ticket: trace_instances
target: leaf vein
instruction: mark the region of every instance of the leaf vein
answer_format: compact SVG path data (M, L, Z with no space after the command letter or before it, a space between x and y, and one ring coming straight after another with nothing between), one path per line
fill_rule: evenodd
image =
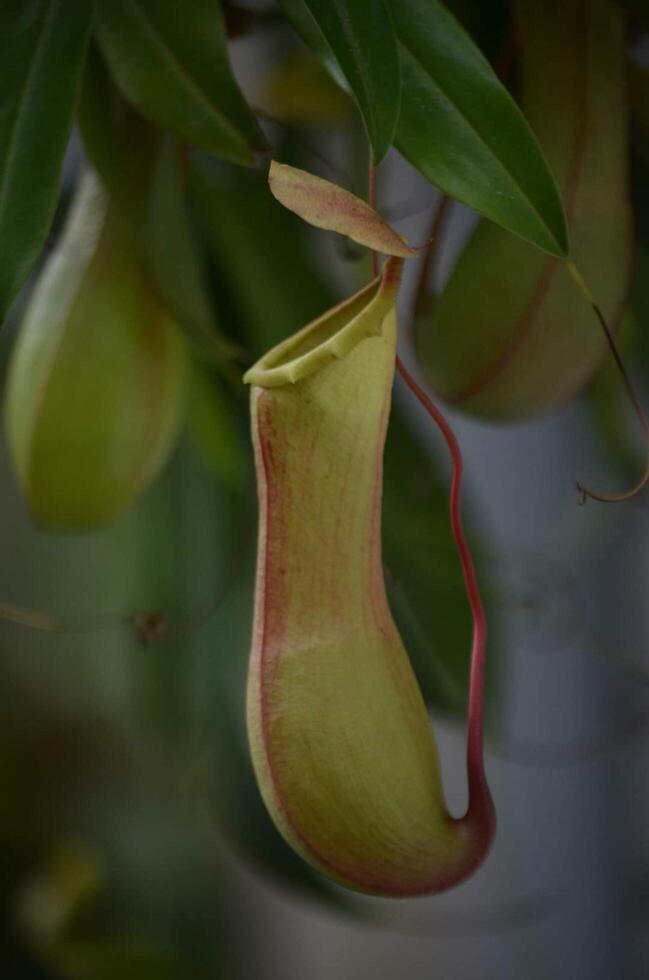
M21 136L24 125L24 118L23 111L30 95L33 80L36 75L48 35L50 23L54 17L56 3L52 2L43 20L31 62L24 79L15 115L10 134L3 172L0 178L0 226L1 226L13 175L13 167L19 145L22 141Z
M163 36L147 16L136 0L126 0L125 6L129 6L136 21L153 42L164 60L173 70L185 87L207 110L207 114L217 121L217 122L235 142L240 145L246 142L237 129L225 115L220 113L207 94L186 70L177 58Z
M430 83L441 95L446 102L454 111L466 128L476 136L479 142L501 169L535 216L546 230L557 248L561 248L560 243L549 224L524 189L517 178L498 156L495 151L480 131L451 98L437 80L433 78L422 61L399 35L399 43L405 52L420 68Z

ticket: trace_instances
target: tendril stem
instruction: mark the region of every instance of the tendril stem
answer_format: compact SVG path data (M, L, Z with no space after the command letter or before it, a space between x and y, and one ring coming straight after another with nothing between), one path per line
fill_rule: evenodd
M484 687L487 641L487 628L486 617L472 554L466 538L461 515L461 491L463 471L463 459L458 441L450 425L439 409L418 384L398 356L397 370L410 390L433 420L444 438L452 461L452 475L449 502L449 514L451 527L461 565L473 622L473 631L467 719L468 727L467 762L469 785L469 813L485 817L493 824L493 805L484 770L483 747Z
M449 500L449 517L452 532L461 566L473 623L467 718L467 768L469 799L467 812L460 822L473 822L481 828L486 846L491 842L495 828L495 809L485 775L483 746L485 673L487 644L487 621L472 554L465 534L461 513L461 494L463 470L463 459L458 441L450 425L441 411L427 395L397 356L396 368L409 389L435 423L444 438L451 458L452 472ZM368 202L372 208L376 207L376 183L373 165L370 160L368 179ZM372 270L375 277L378 273L378 256L372 251Z
M577 287L591 307L597 318L606 339L609 349L619 371L626 392L644 433L647 454L645 469L639 480L627 491L611 494L606 494L594 491L577 480L576 484L582 503L588 498L607 503L624 501L633 497L642 490L649 481L649 422L636 394L610 328L600 307L595 301L591 292L579 271L572 261L567 261L567 267L568 271Z

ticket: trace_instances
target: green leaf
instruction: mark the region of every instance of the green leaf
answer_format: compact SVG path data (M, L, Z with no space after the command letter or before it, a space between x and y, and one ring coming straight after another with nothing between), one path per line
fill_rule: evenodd
M637 244L634 281L631 296L631 304L633 316L637 325L638 341L638 355L639 365L645 372L649 374L649 245L646 240L638 239ZM644 196L649 197L649 193Z
M568 249L566 226L558 191L538 144L525 118L482 54L455 18L436 0L388 0L400 56L402 89L401 106L395 142L402 154L442 191L485 214L490 219L552 254L566 256ZM304 0L281 0L281 4L298 32L340 84L345 84L323 36Z
M278 0L279 4L297 32L311 50L325 67L331 76L341 89L349 91L349 85L322 32L306 4L305 0Z
M223 305L230 302L229 319L237 325L244 341L253 356L257 356L323 311L331 301L331 296L310 258L306 239L308 232L301 221L275 201L269 191L266 176L257 172L209 165L211 161L199 160L193 164L190 181L191 198L204 232L207 247L219 277L218 300ZM242 220L242 213L255 214L254 222Z
M637 20L639 25L646 30L649 29L649 10L647 9L646 0L616 0L616 2Z
M228 488L241 491L245 488L249 465L236 412L236 407L224 389L201 365L196 365L192 373L187 422L189 439L196 454L210 472Z
M237 163L251 165L266 146L266 142L233 77L228 60L224 27L219 5L211 0L193 0L190 4L180 5L174 0L98 0L98 36L112 73L127 98L151 121L191 144Z
M327 58L326 46L333 55L339 68L355 98L363 119L376 162L381 160L393 141L399 114L401 90L399 58L389 12L385 0L289 0L281 0L281 4L300 32L314 40L316 50Z
M185 208L185 157L171 137L161 135L124 101L112 82L99 51L93 47L90 52L79 103L79 121L85 147L114 203L127 223L144 265L159 295L205 359L220 365L232 357L234 350L219 330L206 286L201 258Z
M545 255L492 224L485 222L479 225L453 271L441 297L422 313L417 328L417 346L422 364L435 390L448 402L476 415L513 420L547 411L575 396L606 358L606 342L590 308L578 292L563 263ZM632 230L628 194L625 23L617 6L597 0L563 0L562 4L542 8L533 0L517 0L515 7L524 41L521 61L523 102L564 194L572 244L572 256L611 325L617 326L626 302L632 264Z
M94 40L90 45L79 97L78 121L85 150L115 204L133 229L140 230L145 219L147 192L155 159L161 140L160 134L144 120L124 99L112 80L100 50Z
M201 350L219 366L225 359L231 360L236 350L217 327L210 303L197 243L185 209L185 182L186 160L171 137L165 137L159 148L150 186L146 222L142 229L144 251L157 288L163 300Z
M646 166L649 164L649 72L645 66L632 62L629 66L629 79L630 103L632 114L632 137L634 147L643 159Z
M509 0L446 0L446 6L455 16L488 59L492 65L502 64L504 57L509 50L508 43L511 22Z
M175 954L159 948L151 942L130 936L126 938L113 938L93 940L69 940L56 945L50 955L61 974L67 980L114 980L117 976L124 980L189 980L192 974Z
M389 0L401 54L403 94L396 144L405 157L442 191L485 214L488 218L554 255L565 256L569 246L559 193L534 135L518 107L497 78L490 65L453 16L436 0Z
M78 86L83 64L93 5L92 0L4 0L0 6L0 63L2 67L2 84L0 98L0 320L4 317L11 302L29 272L45 241L57 201L62 161L72 122Z

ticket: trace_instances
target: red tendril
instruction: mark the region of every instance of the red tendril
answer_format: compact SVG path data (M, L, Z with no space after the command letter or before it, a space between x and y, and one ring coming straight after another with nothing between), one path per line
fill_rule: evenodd
M440 410L417 383L397 355L396 367L403 380L439 429L446 443L452 461L452 474L449 501L449 519L461 566L472 618L473 626L467 717L467 768L469 799L466 815L458 822L474 824L481 832L483 847L477 858L480 862L492 840L496 822L495 811L484 768L483 742L484 690L487 637L486 617L472 554L465 535L461 514L461 489L463 470L463 460L459 444L453 430ZM374 167L370 164L368 175L368 203L375 209L376 181ZM378 255L371 252L372 276L378 275Z
M495 824L495 813L484 770L483 745L484 685L487 642L487 626L485 612L471 551L466 538L461 515L461 489L463 470L463 460L459 444L453 430L440 410L417 383L398 356L397 370L410 390L436 424L446 443L452 462L452 474L449 501L449 514L451 527L461 565L473 622L473 630L467 718L468 733L467 748L467 765L469 788L469 804L466 819L478 819L491 838Z

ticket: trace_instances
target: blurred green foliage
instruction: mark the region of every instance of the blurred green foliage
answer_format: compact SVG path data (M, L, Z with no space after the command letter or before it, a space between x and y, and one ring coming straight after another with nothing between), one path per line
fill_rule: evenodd
M109 69L93 41L82 81L78 117L84 149L126 220L141 262L160 298L182 323L192 341L193 363L184 430L167 469L119 522L104 531L80 536L46 534L30 524L3 449L0 466L3 500L0 527L6 560L0 564L0 771L4 788L0 810L0 973L8 978L197 980L207 976L256 977L251 951L259 924L250 920L236 867L240 860L273 883L339 914L366 915L351 897L310 870L282 840L266 813L254 779L246 743L244 697L251 620L256 522L246 396L239 377L247 364L351 289L361 267L322 251L318 239L270 196L262 170L240 167L183 143L185 120L167 110L128 68L125 39L109 27L123 5L102 3L103 51L121 67ZM420 439L400 393L390 423L385 459L384 558L389 598L426 698L432 707L462 719L466 697L471 621L448 521L447 474ZM366 170L350 105L280 16L238 11L226 3L227 21L268 53L262 74L273 96L258 107L281 122L264 121L266 136L282 159L311 169ZM637 272L632 293L635 328L627 333L624 352L644 379L649 348L647 127L642 98L636 95L633 121ZM618 380L602 373L591 395L613 465L634 466L633 419L621 404ZM511 35L508 3L459 0L449 4L494 63ZM258 134L219 48L238 132L228 144L249 161ZM489 547L468 502L465 508L483 579L489 592ZM25 298L19 296L0 346L3 372ZM63 57L54 77L67 100L78 79ZM73 142L60 209L62 217L79 169ZM497 681L500 650L495 609L490 607L492 668ZM50 186L60 170L60 147L52 141ZM286 75L302 87L298 102L286 100ZM16 95L0 82L3 107ZM55 246L61 220L55 224L48 247ZM36 232L47 233L41 213Z

